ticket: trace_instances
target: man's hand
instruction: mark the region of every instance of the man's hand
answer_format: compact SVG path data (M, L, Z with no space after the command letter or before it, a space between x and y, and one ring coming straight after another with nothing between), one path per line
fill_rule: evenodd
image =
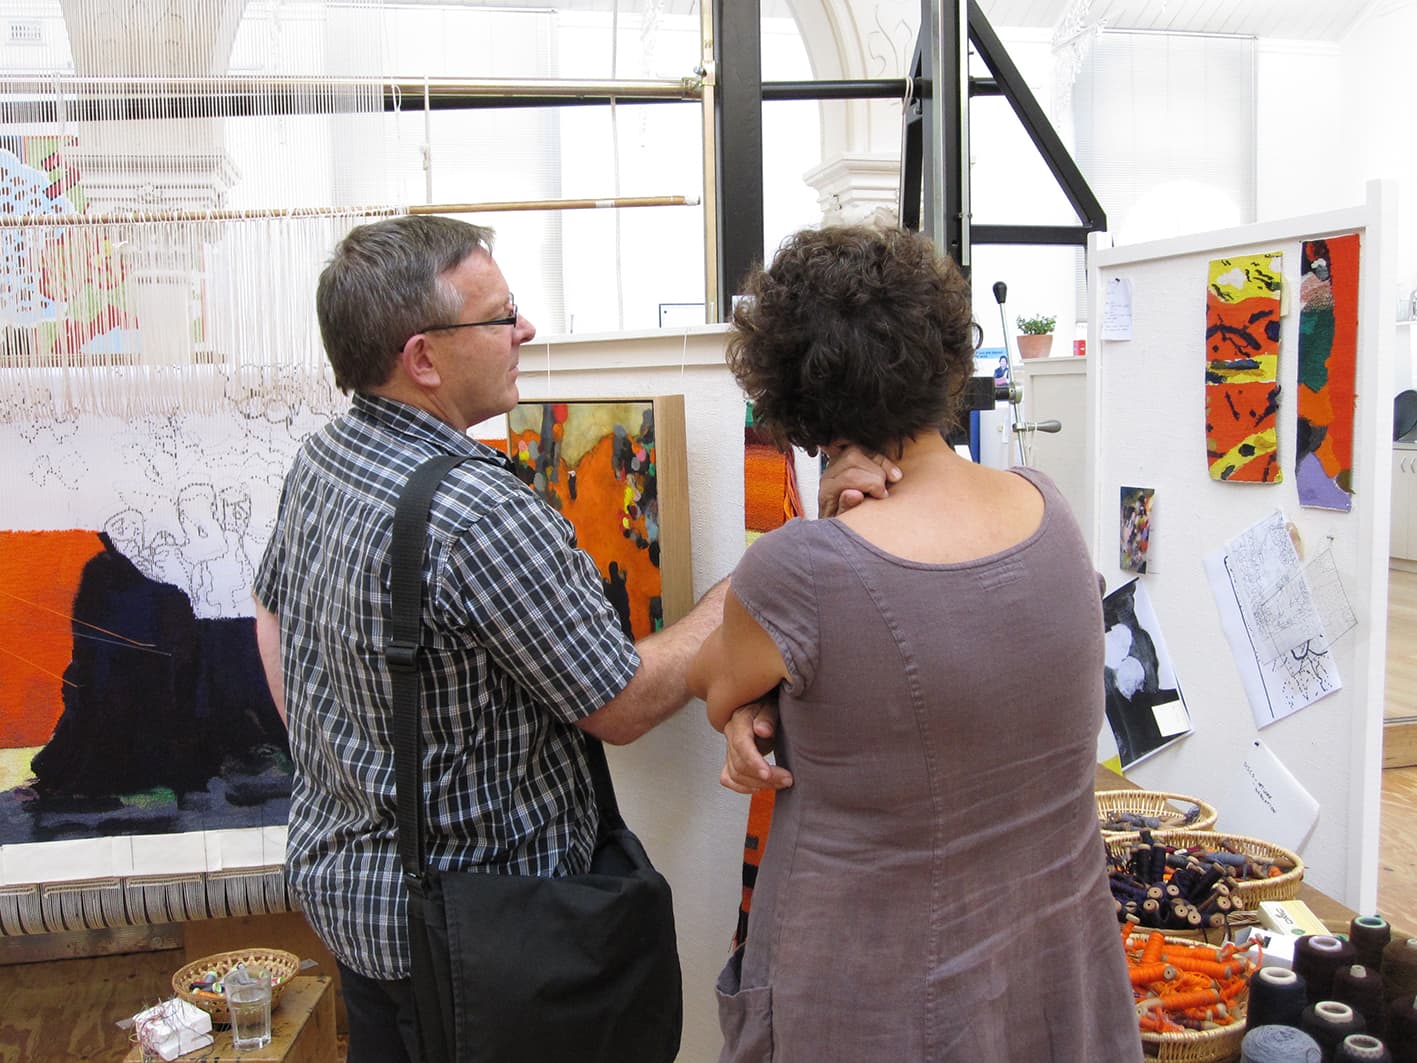
M836 516L849 510L864 501L866 497L887 498L889 484L899 481L902 474L898 466L883 455L868 451L854 444L834 444L822 449L830 460L820 479L818 493L819 517L826 518Z
M789 772L768 762L765 754L772 752L777 720L776 701L771 699L744 706L735 711L724 729L727 749L725 763L720 776L720 784L739 793L749 794L762 789L780 790L791 786L793 781Z

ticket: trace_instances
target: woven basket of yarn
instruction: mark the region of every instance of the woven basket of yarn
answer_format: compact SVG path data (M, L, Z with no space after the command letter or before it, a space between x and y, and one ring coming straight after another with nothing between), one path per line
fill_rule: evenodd
M172 989L177 996L209 1013L214 1024L225 1025L231 1022L224 996L217 992L194 988L194 984L201 984L209 972L215 972L218 982L239 964L244 964L247 970L254 973L264 970L270 974L272 985L272 1008L277 1004L285 987L298 970L300 960L293 954L285 950L259 948L223 952L192 961L177 970L172 977Z
M1229 1025L1206 1030L1161 1033L1142 1031L1141 1035L1145 1057L1165 1063L1217 1063L1238 1059L1242 1042L1246 1031L1245 1014L1248 1002L1247 991L1231 1003L1230 1010L1237 1020ZM1190 948L1200 947L1195 941L1175 936L1168 932L1165 939L1169 947L1182 946ZM1247 961L1247 969L1253 970L1255 964Z
M1150 832L1154 842L1179 849L1215 850L1225 845L1265 862L1286 862L1292 869L1272 877L1241 879L1231 893L1232 899L1238 899L1245 910L1256 910L1261 901L1296 899L1299 895L1303 880L1304 866L1300 857L1292 851L1267 841L1245 836L1204 831L1182 830L1170 831L1159 830ZM1115 859L1124 859L1132 847L1141 840L1140 832L1108 835L1105 840L1109 856Z
M1097 792L1096 799L1098 818L1105 836L1120 833L1136 833L1137 827L1109 828L1108 823L1117 822L1118 817L1128 814L1160 820L1155 829L1163 830L1182 829L1202 831L1211 829L1218 820L1218 812L1214 807L1198 798L1183 794L1148 790L1111 790Z

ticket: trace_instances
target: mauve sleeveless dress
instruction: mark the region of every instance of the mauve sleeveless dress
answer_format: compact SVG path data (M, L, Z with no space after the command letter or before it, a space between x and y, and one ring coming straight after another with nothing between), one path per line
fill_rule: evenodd
M1098 731L1103 719L1103 630L1099 584L1073 517L1050 479L1036 471L1017 469L1045 498L1045 514L1035 534L1003 552L961 564L904 561L878 549L835 520L795 521L756 540L733 575L732 589L780 648L792 679L780 691L779 759L794 775L795 785L779 795L752 899L746 943L719 976L722 1063L937 1063L1137 1063L1142 1051L1094 806L1093 787Z

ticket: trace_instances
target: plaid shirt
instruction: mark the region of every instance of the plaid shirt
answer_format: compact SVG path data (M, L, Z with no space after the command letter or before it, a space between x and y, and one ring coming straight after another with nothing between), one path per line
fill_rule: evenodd
M496 873L569 874L587 870L597 825L592 785L575 723L624 689L640 659L621 631L592 561L577 548L573 528L510 473L505 457L422 411L390 400L360 395L347 414L305 440L284 485L277 520L254 583L257 600L280 617L281 653L295 773L287 848L288 879L315 931L342 962L367 977L391 979L409 974L406 904L397 851L390 680L382 655L391 613L389 548L397 494L417 464L437 454L466 453L488 460L466 462L448 474L431 506L420 656L426 859L439 868L483 867Z

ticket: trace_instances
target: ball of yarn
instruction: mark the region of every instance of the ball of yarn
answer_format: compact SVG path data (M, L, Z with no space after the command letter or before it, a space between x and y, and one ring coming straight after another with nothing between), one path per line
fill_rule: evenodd
M1275 1025L1264 1025L1250 1028L1244 1037L1241 1046L1241 1063L1320 1063L1323 1055L1319 1044L1308 1034L1294 1027Z
M1311 1035L1320 1046L1326 1060L1332 1059L1343 1040L1351 1034L1365 1032L1362 1018L1347 1004L1331 1000L1322 1000L1306 1008L1301 1017L1300 1028Z
M1252 1028L1269 1025L1298 1026L1303 1012L1308 1003L1307 992L1303 979L1288 969L1277 967L1264 967L1252 974L1250 980L1246 1022Z
M1383 1042L1367 1034L1351 1034L1344 1039L1334 1057L1335 1063L1392 1063L1393 1057Z
M1356 962L1356 950L1351 943L1332 935L1305 935L1296 939L1292 969L1305 980L1310 1003L1331 999L1333 976L1340 967L1351 965Z

